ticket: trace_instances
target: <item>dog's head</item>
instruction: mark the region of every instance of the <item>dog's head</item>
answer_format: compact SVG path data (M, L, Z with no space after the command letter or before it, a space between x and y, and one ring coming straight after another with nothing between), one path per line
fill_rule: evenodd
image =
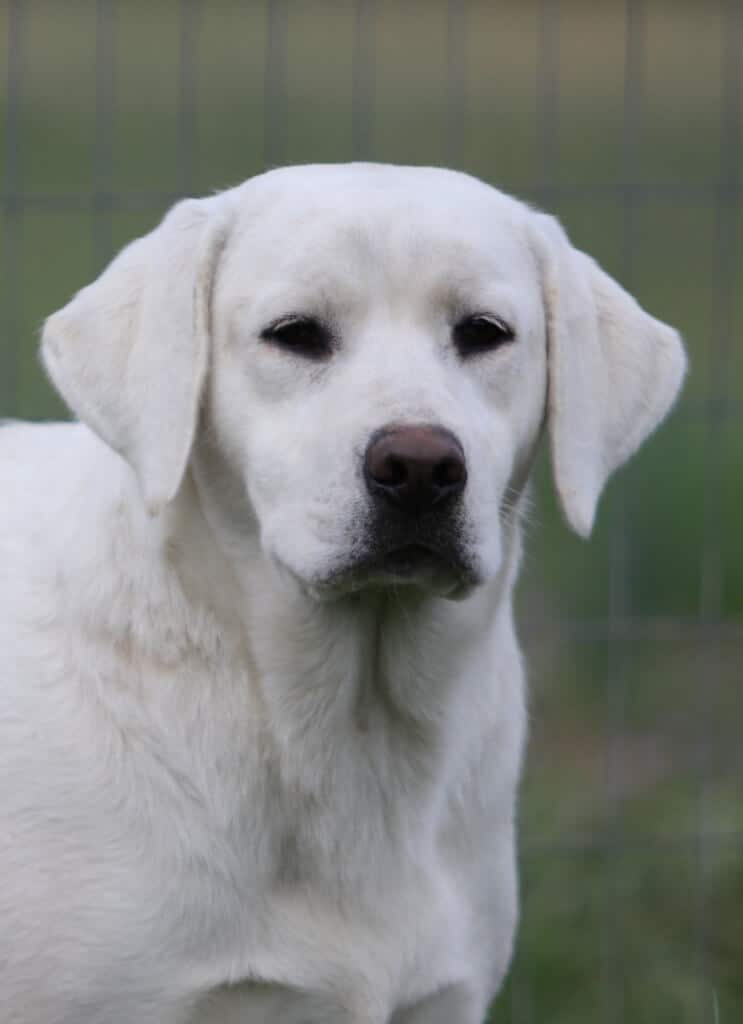
M453 594L496 574L502 562L502 525L521 492L546 411L556 485L568 523L587 536L603 484L664 416L679 389L686 361L676 332L652 318L590 259L573 248L557 222L465 175L437 169L354 165L290 168L272 172L212 198L180 202L151 234L129 245L97 280L46 322L42 349L48 372L73 411L131 464L152 515L176 496L196 444L200 462L219 462L210 487L227 507L233 529L258 530L264 551L305 584L335 592L372 583L412 582Z

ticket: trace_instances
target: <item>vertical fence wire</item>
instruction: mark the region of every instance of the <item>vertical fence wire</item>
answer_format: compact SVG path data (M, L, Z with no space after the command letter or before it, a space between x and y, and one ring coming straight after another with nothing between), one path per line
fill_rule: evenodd
M264 84L264 170L283 164L286 145L286 95L288 16L287 0L268 0L268 19Z
M735 245L737 202L738 197L741 120L743 113L741 101L742 74L740 49L743 44L743 9L738 0L725 0L722 21L722 94L720 128L720 177L717 192L715 223L715 277L716 283L714 336L711 340L711 355L705 408L705 460L702 557L700 567L699 612L705 622L717 622L721 616L724 602L724 580L721 538L723 527L722 463L725 453L727 418L724 401L720 397L725 395L732 352L732 307L736 258Z
M538 52L536 72L538 135L539 154L538 199L546 206L550 206L554 197L558 156L559 107L560 31L560 0L540 0L538 27Z
M632 634L630 626L629 536L627 503L621 493L615 497L609 529L609 582L606 648L606 737L605 784L606 792L604 917L601 940L601 981L602 1023L619 1024L625 1020L621 940L622 936L623 830L621 804L622 764L628 693L627 666ZM636 191L630 186L637 178L637 155L643 91L645 27L644 20L644 0L625 0L625 26L621 163L623 188L621 194L622 223L621 234L621 267L624 286L631 290L638 215Z
M24 206L22 201L23 173L21 150L22 93L25 65L27 26L27 14L23 0L10 0L8 10L7 98L2 152L5 169L3 213L4 227L3 254L3 303L5 311L3 325L6 341L2 348L3 372L0 378L0 399L3 411L10 415L16 414L19 407L19 376L18 355L22 323L20 254L23 244L23 228Z
M196 120L198 83L197 60L198 37L201 9L201 0L181 0L180 13L179 82L177 148L178 154L178 173L179 177L177 189L181 196L192 195L195 187L196 135Z
M467 29L465 0L448 0L447 9L447 92L444 152L447 165L454 167L463 166L466 115L466 69L467 65L466 42L466 33Z
M536 114L538 127L538 169L535 199L549 209L554 199L558 160L560 47L560 0L540 0L537 15L537 57L535 71ZM537 1020L534 995L531 990L526 972L516 956L510 970L510 998L509 1013L511 1024L534 1024ZM520 852L520 860L529 859L529 849L525 845ZM535 856L541 855L541 851L535 851Z
M352 87L352 131L351 152L353 160L368 160L372 158L373 138L374 57L375 53L374 41L376 18L376 0L356 0L354 26L353 82Z
M724 469L729 441L729 423L721 396L725 395L731 359L733 331L733 299L736 264L736 229L741 123L741 46L743 42L743 13L739 0L723 0L721 24L722 82L720 129L720 167L715 216L715 317L704 425L703 497L698 620L709 636L702 658L698 657L700 693L704 693L707 680L719 678L723 660L718 631L724 608L724 568L722 540L724 532ZM714 746L714 724L706 704L702 700L697 725L697 778L696 901L698 1008L699 1021L706 1020L716 1013L716 995L710 972L710 924L708 906L708 879L712 839L709 815L711 762Z
M95 43L96 50L95 73L96 84L93 169L93 201L91 211L91 226L94 273L98 273L104 264L111 256L113 245L113 152L115 123L116 0L97 0L96 7Z

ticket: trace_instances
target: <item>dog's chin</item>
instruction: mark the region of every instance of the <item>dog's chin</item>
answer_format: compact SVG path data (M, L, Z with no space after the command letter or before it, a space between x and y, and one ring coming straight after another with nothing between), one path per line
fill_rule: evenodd
M457 555L438 552L424 545L414 543L352 559L336 567L330 572L314 579L309 588L317 599L327 601L369 590L402 589L452 600L463 600L483 581L476 568Z

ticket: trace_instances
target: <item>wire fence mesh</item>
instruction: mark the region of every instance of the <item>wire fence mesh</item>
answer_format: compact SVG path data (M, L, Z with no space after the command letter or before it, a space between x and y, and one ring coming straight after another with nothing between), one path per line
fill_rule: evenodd
M531 527L519 611L532 668L532 738L522 809L523 919L515 964L491 1019L500 1022L734 1021L743 1011L743 937L738 918L743 891L740 714L743 707L743 558L741 444L743 358L736 340L742 317L740 158L743 8L736 0L600 0L527 0L493 3L482 0L210 0L69 0L8 0L0 6L2 46L2 332L0 358L0 415L41 418L62 414L35 361L37 324L98 271L123 242L146 229L176 197L210 191L280 163L373 159L458 166L559 214L577 244L593 252L652 312L682 328L691 351L692 373L678 412L610 491L593 543L583 548L560 525L544 465L538 469L536 523Z

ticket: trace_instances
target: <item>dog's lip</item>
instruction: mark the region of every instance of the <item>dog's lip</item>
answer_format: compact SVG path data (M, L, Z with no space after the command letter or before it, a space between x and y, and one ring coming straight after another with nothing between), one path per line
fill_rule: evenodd
M458 562L455 556L426 543L415 541L407 543L393 545L371 553L335 576L336 582L352 583L354 589L370 584L401 583L416 583L436 589L448 589L454 580L458 583L470 576L466 567Z
M368 588L405 587L419 588L439 597L459 600L469 595L483 580L475 569L424 544L410 543L389 548L382 552L347 564L328 575L314 581L310 591L319 600L324 601L361 592Z
M309 583L312 594L322 601L359 592L368 588L403 587L419 588L439 596L459 599L484 581L475 564L463 556L454 544L440 544L418 537L412 538L400 538L357 548L351 557L336 564L331 571L316 577Z
M448 564L448 560L430 546L416 542L402 545L392 548L383 553L378 560L379 568L397 576L407 577L420 570L430 567L432 563L441 564Z

